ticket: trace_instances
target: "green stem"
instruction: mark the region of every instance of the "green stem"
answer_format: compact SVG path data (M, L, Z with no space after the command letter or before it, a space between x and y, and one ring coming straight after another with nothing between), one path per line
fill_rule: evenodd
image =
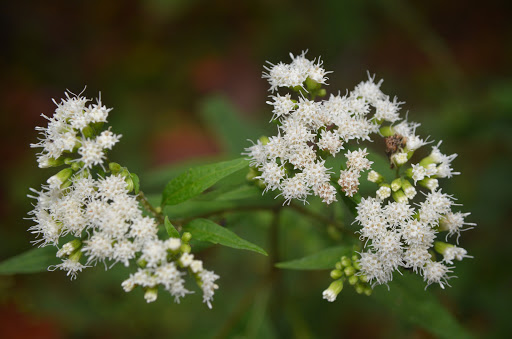
M150 204L150 203L147 199L142 191L139 191L139 194L137 195L137 199L145 209L149 212L158 220L159 224L164 224L165 218L160 208L156 208Z

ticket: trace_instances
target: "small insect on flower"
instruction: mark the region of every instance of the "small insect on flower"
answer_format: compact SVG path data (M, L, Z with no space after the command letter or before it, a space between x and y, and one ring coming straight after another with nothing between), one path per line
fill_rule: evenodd
M396 153L401 152L406 145L407 141L407 137L403 136L399 134L395 133L394 135L384 138L385 143L386 147L386 154L387 156L390 161L392 170L394 167L394 162L392 161L392 156Z

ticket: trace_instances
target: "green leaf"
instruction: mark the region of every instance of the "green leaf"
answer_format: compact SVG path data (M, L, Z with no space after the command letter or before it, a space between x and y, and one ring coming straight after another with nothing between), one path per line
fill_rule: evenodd
M139 193L140 185L140 181L138 176L134 173L130 173L130 175L132 179L134 186L134 193L137 194Z
M217 163L193 168L175 178L168 183L164 190L162 200L162 206L169 205L174 205L185 201L198 195L208 188L210 187L223 178L231 174L248 166L248 161L242 157L234 160Z
M255 124L246 122L241 119L241 115L230 102L226 98L219 96L213 96L206 99L203 103L200 110L200 116L204 121L206 126L208 126L220 141L224 150L233 155L238 155L247 147L246 142L247 139L255 139L262 134L261 128L254 128Z
M418 276L411 274L404 274L404 276L395 275L394 280L389 285L389 292L387 287L382 286L375 289L373 295L383 306L391 308L396 315L411 323L419 326L441 338L470 338L472 337L468 331L460 325L451 313L447 309L442 306L437 297L425 289L425 283Z
M238 249L243 249L253 251L264 255L268 255L262 248L248 241L241 238L233 232L228 229L221 226L208 219L196 219L184 226L184 231L187 231L191 233L194 239L208 242Z
M56 256L57 248L48 245L47 247L35 248L10 258L0 263L0 273L5 275L27 273L34 273L46 271L48 266L58 264L59 260Z
M336 247L328 248L316 253L302 258L284 262L277 263L275 266L279 268L285 269L304 270L314 270L333 269L337 261L339 261L342 256L351 254L352 250L352 246L340 246Z
M176 238L180 238L180 234L179 233L169 220L167 216L166 215L164 222L165 228L169 237Z

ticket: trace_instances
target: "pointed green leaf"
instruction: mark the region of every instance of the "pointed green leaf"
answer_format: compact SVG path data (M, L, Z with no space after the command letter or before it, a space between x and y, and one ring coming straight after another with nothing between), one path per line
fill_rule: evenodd
M180 234L179 233L169 220L167 216L166 215L164 222L165 227L168 235L173 238L180 238Z
M234 160L196 167L191 169L175 178L168 183L164 190L162 200L162 206L169 205L174 205L185 201L198 195L208 188L210 187L223 178L231 174L248 166L248 161L242 157Z
M389 283L389 289L385 286L381 286L375 289L373 295L383 306L391 308L396 315L411 323L419 326L441 338L470 338L472 337L468 331L460 325L454 317L439 301L437 297L425 289L425 283L418 276L411 274L404 274L404 276L396 275L391 283ZM431 285L430 289L435 288Z
M184 231L187 231L191 233L194 239L208 242L238 249L243 249L253 251L264 255L268 255L262 248L248 241L241 238L229 229L223 227L208 219L196 219L184 226Z
M47 270L48 266L58 264L59 260L56 256L57 248L48 245L47 247L35 248L10 258L0 263L0 274L8 275L13 274L42 272Z
M328 248L316 253L302 258L284 262L277 263L275 266L279 268L285 269L304 270L314 270L333 269L337 261L339 261L342 256L346 255L350 255L352 251L352 247L348 246L340 246L336 247Z

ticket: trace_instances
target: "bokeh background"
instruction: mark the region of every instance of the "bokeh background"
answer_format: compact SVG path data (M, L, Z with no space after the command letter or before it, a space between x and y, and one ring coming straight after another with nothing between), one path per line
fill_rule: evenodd
M453 164L463 174L450 181L447 191L454 192L479 227L464 234L461 242L475 258L459 263L451 290L434 290L443 303L476 337L506 337L511 332L512 273L511 219L512 81L512 45L511 6L505 2L368 0L360 1L199 1L195 0L97 1L16 1L0 4L1 68L0 97L2 158L0 204L0 260L30 248L29 221L23 220L31 206L26 196L29 187L38 187L51 173L39 170L29 143L36 141L34 127L46 123L40 114L54 112L52 98L59 99L65 89L80 93L87 84L85 95L96 98L99 91L106 106L114 108L110 120L114 131L124 135L111 157L120 160L149 184L156 193L160 183L155 177L161 169L195 162L199 158L217 159L235 157L253 135L242 135L238 145L227 145L219 128L224 116L205 113L205 105L219 99L230 104L236 117L262 132L270 116L266 83L261 77L264 61L288 61L288 52L296 54L308 48L308 57L322 56L327 70L333 70L328 91L351 89L370 72L384 79L383 92L407 102L403 107L411 119L422 123L420 133L443 141L443 151L460 154ZM127 272L120 270L105 272L100 268L87 272L71 283L62 273L0 276L0 338L222 337L284 337L402 337L429 338L433 335L398 318L371 299L344 290L337 303L329 304L319 298L329 281L327 272L283 272L285 284L278 304L268 289L253 287L265 269L266 260L232 250L214 249L209 251L207 260L223 278L212 312L202 305L198 296L185 298L181 305L175 305L169 297L162 297L154 304L146 305L140 293L125 294L118 285ZM271 317L284 319L278 324L267 319ZM313 249L315 245L305 240L303 246ZM300 241L291 247L301 248Z

